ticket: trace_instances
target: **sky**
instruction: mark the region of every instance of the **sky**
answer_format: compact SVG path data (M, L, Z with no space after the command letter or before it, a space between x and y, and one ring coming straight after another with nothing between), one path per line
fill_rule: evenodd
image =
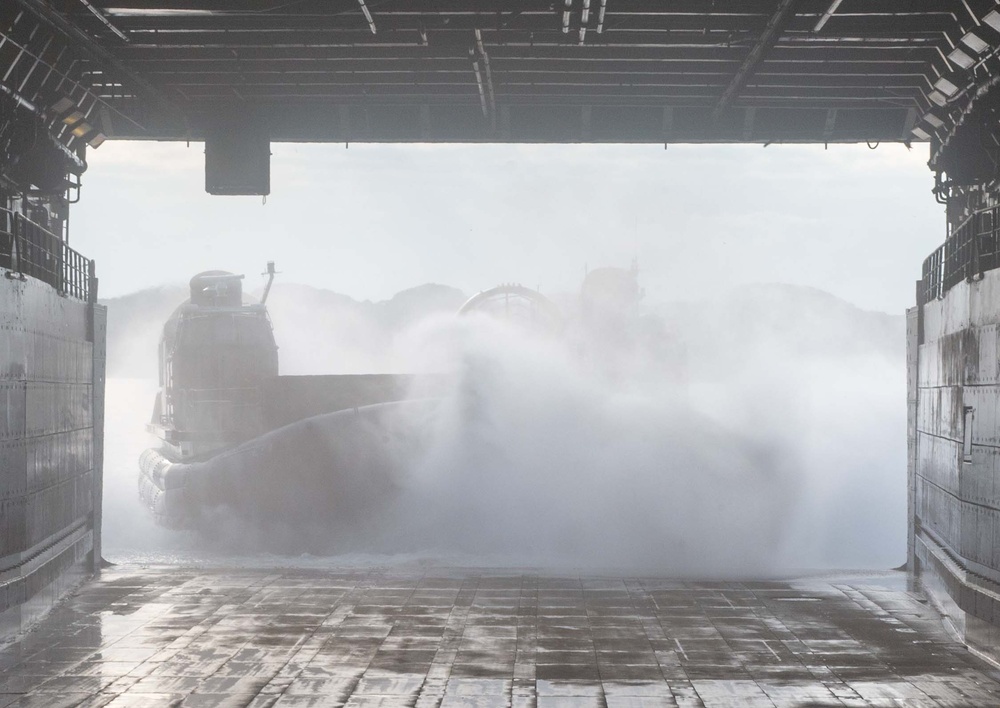
M790 283L820 288L866 309L900 313L912 304L922 261L945 237L944 209L934 201L926 145L832 145L828 146L758 145L480 145L273 144L270 197L213 197L204 192L204 144L109 141L89 154L81 202L72 208L70 244L97 263L102 297L112 297L163 284L182 283L201 270L220 269L247 274L249 290L258 287L267 260L275 260L281 280L330 289L360 299L383 300L404 289L431 282L454 286L470 294L503 282L518 282L550 294L577 292L587 267L627 266L637 257L648 301L665 302L701 299L728 288L750 283Z

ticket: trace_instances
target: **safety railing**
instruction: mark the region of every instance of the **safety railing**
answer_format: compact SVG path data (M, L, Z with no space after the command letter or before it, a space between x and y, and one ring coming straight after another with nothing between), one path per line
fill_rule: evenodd
M1000 267L1000 207L991 207L974 212L961 225L954 229L945 243L928 256L923 263L921 280L918 285L918 300L920 305L942 297L957 283L980 276L987 271Z
M28 276L49 284L61 294L88 302L96 298L96 284L94 262L71 248L58 236L30 220L22 214L5 209L0 209L0 266L16 274Z

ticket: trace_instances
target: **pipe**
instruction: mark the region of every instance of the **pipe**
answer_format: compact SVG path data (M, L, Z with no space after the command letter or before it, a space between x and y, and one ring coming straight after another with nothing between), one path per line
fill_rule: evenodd
M825 13L820 18L813 30L814 34L820 32L821 30L836 11L842 2L842 0L832 0L831 4Z
M4 84L0 82L0 90L8 95L14 102L32 113L38 117L44 120L45 117L43 112L38 107L15 91Z
M268 261L266 271L263 275L269 276L263 292L260 303L264 305L267 299L276 274L274 261Z
M376 26L370 11L365 2L365 0L358 0L361 9L369 25L370 30L373 35L377 34Z
M80 0L81 3L96 17L113 33L128 44L130 41L126 34L108 20L106 16L88 0Z
M479 62L474 60L473 63L473 67L478 89L482 112L485 117L489 115L488 111L487 102L482 76L479 65Z
M489 57L485 49L482 39L481 31L477 28L475 31L476 47L479 58L482 60L486 91L486 97L490 116L495 120L496 105L494 88L493 87L491 66Z

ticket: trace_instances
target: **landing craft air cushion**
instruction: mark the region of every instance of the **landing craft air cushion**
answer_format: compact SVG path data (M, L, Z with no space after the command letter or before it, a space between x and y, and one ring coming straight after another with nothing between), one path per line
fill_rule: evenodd
M425 404L403 401L413 382L412 377L387 375L287 377L278 375L278 351L265 303L274 274L273 264L268 263L269 280L261 302L249 302L242 293L242 276L222 271L206 271L191 278L189 300L179 306L165 324L159 350L160 386L148 430L159 438L159 445L141 453L138 492L158 523L167 527L207 530L221 518L251 523L257 528L323 523L356 525L370 508L391 496L400 452L410 441L401 412Z
M400 470L418 454L421 434L443 379L431 376L373 375L279 376L278 349L265 303L274 277L273 263L268 263L267 282L261 302L250 302L242 293L242 276L223 271L205 271L190 279L190 299L178 307L165 324L159 350L160 386L148 428L161 442L140 455L139 496L162 526L210 531L221 521L247 523L241 529L335 528L342 533L377 524L375 510L388 504L401 477ZM660 329L644 326L637 309L641 295L636 264L630 269L606 268L587 273L575 311L579 331L569 333L565 313L540 292L515 284L503 284L472 296L459 310L458 315L486 314L535 335L576 337L578 350L605 369L636 364L632 356L619 363L610 354L619 346L649 348L664 338Z

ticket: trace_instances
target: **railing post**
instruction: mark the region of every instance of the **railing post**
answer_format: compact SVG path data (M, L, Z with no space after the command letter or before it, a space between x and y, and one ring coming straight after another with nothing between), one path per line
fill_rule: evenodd
M980 250L979 245L980 235L980 223L982 220L982 212L975 214L973 219L968 223L972 225L970 229L971 250L970 265L968 279L971 280L975 277L981 276L982 272L980 266Z
M21 265L21 253L22 249L21 242L21 233L19 215L15 213L10 216L11 223L12 245L11 261L12 271L18 274L22 274Z
M56 266L59 276L59 280L62 285L63 292L67 295L73 295L72 254L66 244L60 240L59 247L60 258Z
M86 300L91 303L97 303L98 299L98 279L96 275L96 261L92 259L88 261L87 273L86 296Z
M58 249L50 249L58 252L58 261L52 265L53 276L57 282L57 289L59 293L63 295L67 294L67 280L65 270L66 259L68 246L62 240L58 240ZM54 259L57 254L53 253Z
M935 279L934 298L938 299L942 297L945 289L945 278L947 262L946 255L949 248L945 245L940 248L937 253L935 259Z

